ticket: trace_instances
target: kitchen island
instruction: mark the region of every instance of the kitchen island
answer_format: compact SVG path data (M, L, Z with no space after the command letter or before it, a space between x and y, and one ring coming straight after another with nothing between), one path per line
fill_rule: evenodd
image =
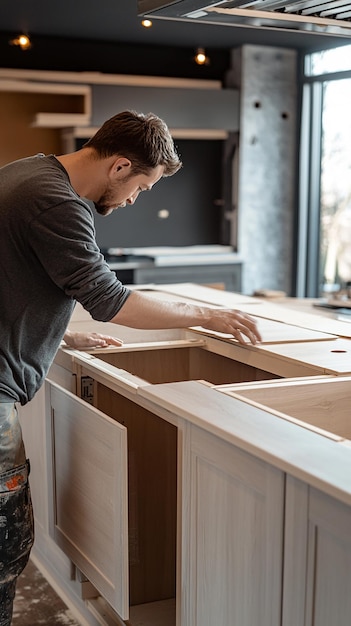
M325 626L350 624L351 544L351 430L349 412L351 389L351 332L350 324L254 298L195 285L135 286L158 298L193 300L244 310L257 317L263 337L262 344L242 346L231 337L193 327L186 330L142 331L93 321L79 307L71 320L71 329L104 331L122 338L124 346L90 351L59 350L44 387L21 413L25 440L32 467L31 481L36 522L36 540L32 558L83 624L109 626Z

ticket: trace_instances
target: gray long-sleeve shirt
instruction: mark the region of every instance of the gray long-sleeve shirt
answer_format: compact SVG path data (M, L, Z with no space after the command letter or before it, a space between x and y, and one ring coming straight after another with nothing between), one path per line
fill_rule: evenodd
M108 321L115 316L131 292L120 282L107 265L96 243L92 209L73 190L66 171L54 156L37 155L10 163L0 169L0 400L11 399L24 404L32 398L43 382L65 332L76 301L80 302L95 320Z

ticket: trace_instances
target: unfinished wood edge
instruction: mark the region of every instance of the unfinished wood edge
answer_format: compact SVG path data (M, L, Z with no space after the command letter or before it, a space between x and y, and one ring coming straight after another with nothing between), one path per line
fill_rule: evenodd
M83 375L91 375L95 382L106 386L107 382L112 390L126 397L135 401L135 397L139 388L150 385L149 382L139 377L132 374L126 370L117 367L98 359L93 358L92 362L86 362L78 358L74 357L74 364L82 368Z
M52 94L75 95L80 95L85 96L91 93L91 86L85 85L65 84L61 83L56 84L54 83L48 83L13 80L0 80L0 91L26 92L31 93L45 93Z
M86 113L81 114L67 113L54 113L38 112L34 117L30 127L37 128L66 128L72 126L81 125L83 126L89 124L90 120L90 115Z
M225 130L221 129L204 129L182 128L171 128L170 131L172 136L177 139L183 139L216 140L225 140L229 137L229 132Z
M195 379L194 382L196 382L202 385L216 390L216 385L206 380L202 379Z
M308 384L318 382L331 382L331 380L341 380L333 375L321 374L321 375L285 378L277 379L272 379L256 381L251 381L236 383L226 383L214 386L219 391L232 390L235 386L235 391L248 389L262 390L273 387L291 386Z
M204 129L182 128L169 128L170 132L173 138L178 139L216 140L227 140L229 133L226 129ZM99 130L99 126L76 125L75 127L66 129L67 131L67 139L71 134L70 140L72 141L77 138L82 139L88 139L94 135Z
M197 348L206 346L205 340L199 339L194 340L190 339L170 339L166 340L141 342L136 342L124 343L120 346L110 346L103 348L88 348L81 351L85 354L86 352L92 356L100 355L117 354L128 352L147 352L155 350L167 350L177 348Z

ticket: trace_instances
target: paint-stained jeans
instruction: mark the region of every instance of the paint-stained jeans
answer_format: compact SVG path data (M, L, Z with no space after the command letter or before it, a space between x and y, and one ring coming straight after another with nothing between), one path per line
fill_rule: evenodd
M17 577L22 571L27 563L34 538L33 514L28 480L29 468L29 462L26 461L21 429L15 404L11 402L7 403L1 402L0 407L0 626L10 626L11 622Z

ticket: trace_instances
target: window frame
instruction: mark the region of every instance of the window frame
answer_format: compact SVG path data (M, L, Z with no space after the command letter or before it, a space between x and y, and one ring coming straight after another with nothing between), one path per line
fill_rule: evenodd
M315 75L310 75L311 63L311 54L304 56L304 72L302 78L302 92L300 138L299 163L299 199L298 222L298 242L296 280L296 297L320 297L322 280L320 264L320 233L321 211L321 170L323 135L322 122L324 101L324 83L332 81L351 78L351 70L346 70Z

